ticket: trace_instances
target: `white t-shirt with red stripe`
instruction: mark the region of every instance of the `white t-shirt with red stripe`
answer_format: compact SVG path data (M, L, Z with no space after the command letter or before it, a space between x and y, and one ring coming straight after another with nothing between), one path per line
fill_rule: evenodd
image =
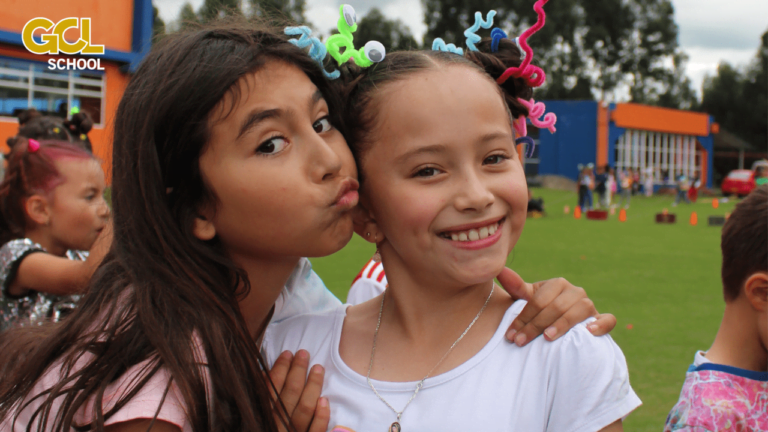
M380 262L375 262L372 258L359 273L353 281L352 285L348 293L346 303L352 305L360 304L377 296L384 292L387 286L387 280L383 266Z

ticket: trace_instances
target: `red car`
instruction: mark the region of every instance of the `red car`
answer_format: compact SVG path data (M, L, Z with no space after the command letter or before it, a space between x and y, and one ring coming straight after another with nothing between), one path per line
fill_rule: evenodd
M724 195L737 195L741 197L748 195L756 186L755 179L755 172L751 170L732 170L722 182L721 189Z

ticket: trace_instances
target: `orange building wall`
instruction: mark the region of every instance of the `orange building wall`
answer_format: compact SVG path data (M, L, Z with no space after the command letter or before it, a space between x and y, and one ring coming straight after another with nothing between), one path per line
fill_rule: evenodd
M685 135L702 136L708 136L710 132L709 118L707 114L641 105L632 103L617 104L611 115L612 119L617 126L624 128Z
M102 61L102 65L105 69L105 80L104 123L100 126L95 126L88 135L92 143L94 152L104 163L105 169L108 175L111 167L112 142L111 137L115 114L120 100L127 86L130 76L120 71L118 64ZM50 58L59 58L59 56L42 56L32 54L22 48L0 46L0 56L45 62ZM9 150L6 144L6 138L17 135L18 125L16 118L0 117L0 148L5 154Z
M75 17L91 18L91 44L103 45L108 49L130 52L132 47L132 40L134 4L133 0L88 0L66 1L34 0L2 0L2 16L0 20L0 29L20 33L27 22L35 17L46 17L55 23L64 18ZM77 30L71 28L65 36L76 35Z

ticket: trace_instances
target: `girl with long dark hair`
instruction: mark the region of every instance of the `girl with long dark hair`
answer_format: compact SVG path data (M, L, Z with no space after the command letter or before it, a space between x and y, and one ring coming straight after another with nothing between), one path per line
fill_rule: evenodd
M114 244L77 310L60 325L12 332L1 341L6 371L0 386L0 415L5 430L196 431L326 430L329 414L327 400L318 397L324 369L312 368L304 385L309 360L305 351L283 354L269 374L258 347L265 327L303 310L322 310L339 304L310 269L306 257L330 255L343 247L352 236L352 210L357 205L357 170L342 134L335 127L337 98L314 60L275 30L230 22L164 38L142 63L126 89L117 112L114 129L113 178ZM532 308L528 326L550 325L565 313L586 317L595 311L582 291L559 281L535 291L544 307Z

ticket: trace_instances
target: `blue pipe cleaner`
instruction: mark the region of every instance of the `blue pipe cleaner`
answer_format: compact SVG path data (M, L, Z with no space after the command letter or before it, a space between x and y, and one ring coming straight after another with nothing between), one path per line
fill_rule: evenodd
M437 38L433 41L432 50L439 51L449 52L454 53L459 55L463 55L463 48L458 48L453 44L446 44L443 39Z
M535 147L535 141L530 137L526 136L524 137L520 137L515 140L516 145L526 144L525 150L525 154L527 158L531 158L533 155Z
M502 39L508 38L508 35L501 29L497 27L491 31L492 42L491 47L491 52L497 52L500 41Z
M289 39L289 42L300 48L310 47L308 55L319 64L324 74L327 78L332 80L340 77L340 72L336 70L329 74L325 69L323 62L327 54L327 48L317 37L311 37L311 29L306 26L301 26L297 27L289 26L284 29L285 35L294 36L300 36L299 40L293 39Z
M474 43L481 41L481 37L476 34L480 27L487 29L493 25L493 19L496 14L496 10L491 10L487 13L487 17L485 21L482 18L482 12L475 12L475 23L463 33L467 39L466 44L469 50L474 51L478 51Z

